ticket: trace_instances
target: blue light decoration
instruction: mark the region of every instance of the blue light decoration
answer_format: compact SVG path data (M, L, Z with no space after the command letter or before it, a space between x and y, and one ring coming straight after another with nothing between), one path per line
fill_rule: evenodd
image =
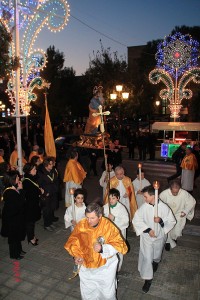
M192 37L188 34L184 35L178 32L173 35L165 37L164 41L158 44L156 56L157 64L157 68L163 69L173 76L175 79L176 75L176 69L177 71L177 77L181 76L187 70L198 65L198 49L199 45L198 41L192 39Z
M30 110L30 102L37 99L36 93L33 93L34 88L43 88L46 84L44 80L40 76L40 72L46 65L47 61L45 52L41 49L34 49L35 42L38 35L44 26L46 26L53 32L60 32L69 21L70 11L69 6L65 0L22 0L18 3L19 9L20 25L20 35L22 35L22 39L20 53L20 83L19 102L22 113L26 115ZM11 33L14 25L14 2L10 0L2 0L0 6L0 17L6 16L6 24ZM14 73L12 73L8 82L7 89L8 94L15 111L15 82ZM15 50L15 46L12 42L10 49L10 55L14 58Z
M162 89L159 94L161 99L168 100L170 104L168 105L171 112L171 116L175 121L179 116L182 105L181 104L182 99L190 99L193 95L191 90L185 87L192 81L198 84L200 83L200 68L196 65L198 65L198 51L199 43L195 40L188 34L183 36L181 33L176 33L171 36L167 36L164 41L158 44L158 50L156 54L156 58L157 62L156 68L150 72L149 77L149 81L153 84L164 83L166 88Z

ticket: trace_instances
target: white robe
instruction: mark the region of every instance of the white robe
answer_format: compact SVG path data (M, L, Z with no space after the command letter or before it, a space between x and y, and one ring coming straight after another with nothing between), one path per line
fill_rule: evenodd
M100 186L103 188L103 200L104 198L107 186L107 182L105 180L106 177L108 172L106 171L105 170L102 174L102 175L99 181ZM110 177L111 179L114 175L115 177L115 173L113 169L110 173Z
M129 197L126 197L125 199L124 194L126 194L126 190L122 181L123 180L118 180L119 183L117 187L116 187L120 193L120 200L119 200L126 208L130 216L130 202Z
M183 189L187 191L193 191L194 182L195 170L192 170L182 169L181 180L181 184Z
M157 224L157 237L155 238L150 237L149 233L143 233L146 229L150 228L154 230L155 226L154 218L155 212L155 206L145 203L137 210L135 214L132 222L136 232L136 235L139 236L140 234L140 247L139 254L138 269L142 278L146 280L151 280L153 277L153 267L152 265L153 261L160 262L163 249L165 242L167 238L167 233L176 225L176 221L172 212L170 208L166 204L159 200L158 207L158 216L162 219L164 223L163 229L160 224Z
M113 221L120 231L125 240L126 240L126 229L128 228L129 224L129 216L126 208L119 202L118 202L116 206L110 209L110 213L115 217L114 221ZM118 268L118 272L119 270L120 272L123 261L123 254L119 253L118 252L119 261ZM109 213L109 205L108 203L104 205L104 216L107 217L108 217Z
M116 277L116 273L118 262L117 256L115 255L117 252L113 246L104 243L103 248L103 253L100 255L104 258L108 258L106 264L98 268L86 268L83 266L81 266L79 274L80 280L80 284L81 294L82 300L116 300L116 284L117 286Z
M66 210L64 217L65 228L67 228L71 227L71 232L74 228L71 222L73 219L72 206L69 206ZM77 207L75 203L75 220L77 224L81 219L83 219L85 216L85 211L86 207L84 203L83 203L82 207Z
M180 189L177 196L173 196L170 189L166 189L161 193L159 197L164 202L171 208L177 221L177 223L175 227L168 233L168 236L167 243L171 243L170 244L173 249L176 245L175 241L178 237L182 236L182 231L184 228L186 223L186 219L190 220L191 221L193 219L194 215L194 210L196 202L192 195L183 189ZM184 212L186 215L183 217L181 217L181 212Z
M134 187L136 199L138 207L139 208L144 202L145 204L144 196L141 194L137 194L137 192L142 190L145 187L150 185L150 182L146 179L145 178L141 180L141 184L140 185L140 181L137 177L132 183Z

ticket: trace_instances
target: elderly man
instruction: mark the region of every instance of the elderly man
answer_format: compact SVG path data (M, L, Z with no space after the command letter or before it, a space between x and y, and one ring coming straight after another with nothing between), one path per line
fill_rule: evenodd
M119 190L120 194L120 200L119 200L127 209L130 215L130 219L131 221L137 209L137 205L135 197L135 193L133 185L131 180L129 177L125 176L124 169L122 166L119 166L115 168L115 176L110 179L110 188L115 188ZM106 195L105 200L105 205L108 201L108 195Z
M97 203L92 203L87 206L85 213L86 217L79 222L70 236L64 247L74 258L77 265L79 265L79 269L81 296L83 300L94 300L92 299L101 300L101 299L108 300L116 300L116 274L118 262L116 253L126 254L128 249L126 244L120 234L119 230L111 221L106 218L102 217L102 209Z
M177 223L175 227L168 233L168 238L165 247L166 251L170 251L170 247L173 248L176 246L177 240L178 237L182 236L182 232L184 228L186 223L186 219L190 220L191 221L194 216L194 210L196 202L192 195L183 189L181 188L181 184L179 180L172 180L169 185L169 188L165 190L159 195L160 199L168 205L172 210L177 221Z

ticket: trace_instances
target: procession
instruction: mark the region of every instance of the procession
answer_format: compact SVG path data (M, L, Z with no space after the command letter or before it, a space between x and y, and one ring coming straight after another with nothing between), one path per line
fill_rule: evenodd
M168 1L127 1L114 0L97 2L89 0L1 0L0 5L0 300L14 300L200 300L200 138L200 30L199 21L200 1L174 1L173 5Z

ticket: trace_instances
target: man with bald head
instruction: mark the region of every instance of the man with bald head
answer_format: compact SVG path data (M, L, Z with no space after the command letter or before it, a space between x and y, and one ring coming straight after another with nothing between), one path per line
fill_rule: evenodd
M186 219L190 220L191 221L193 219L194 215L194 210L196 202L192 195L185 190L181 188L181 184L179 180L176 179L169 182L169 188L163 191L159 196L160 199L168 205L171 209L172 210L177 222L175 226L168 234L168 238L165 247L166 251L170 251L170 248L174 248L176 246L177 240L178 237L182 236L182 232L184 228L186 223Z

